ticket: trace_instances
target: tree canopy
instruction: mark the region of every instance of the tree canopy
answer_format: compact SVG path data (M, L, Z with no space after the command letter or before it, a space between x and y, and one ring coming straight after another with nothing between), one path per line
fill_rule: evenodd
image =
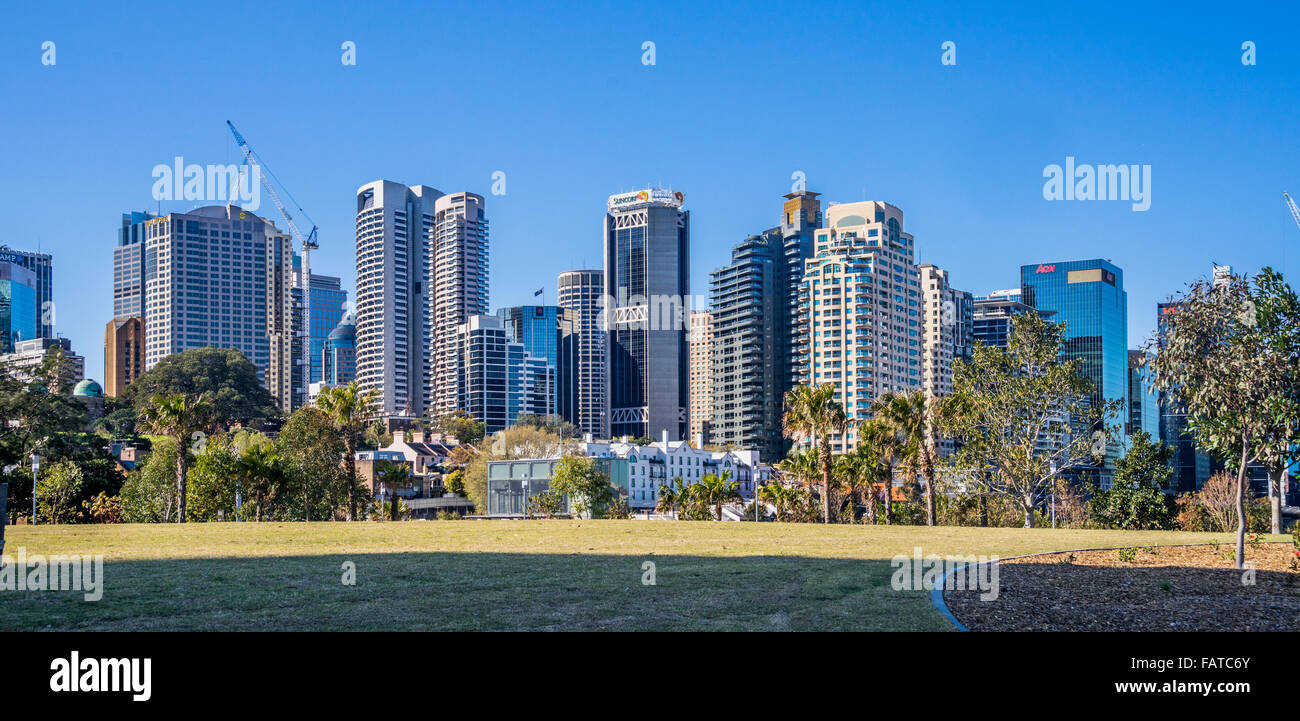
M214 417L225 427L240 425L259 427L279 421L282 414L274 399L259 380L256 366L235 348L203 347L167 356L127 386L121 397L131 403L138 412L143 412L154 395L196 397L205 393L210 400Z

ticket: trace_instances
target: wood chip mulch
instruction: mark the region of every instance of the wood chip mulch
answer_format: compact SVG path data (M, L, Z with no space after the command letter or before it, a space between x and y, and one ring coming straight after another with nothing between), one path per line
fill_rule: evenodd
M1292 544L1269 543L1246 547L1246 561L1255 563L1253 586L1234 565L1234 545L1140 548L1131 561L1122 560L1117 550L1066 552L1000 562L998 570L999 592L996 600L980 601L980 591L947 590L943 597L956 619L973 631L1300 631L1300 569Z

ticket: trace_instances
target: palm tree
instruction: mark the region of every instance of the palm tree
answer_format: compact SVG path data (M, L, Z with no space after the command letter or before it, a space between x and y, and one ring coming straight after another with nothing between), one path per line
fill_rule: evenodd
M206 427L211 420L212 406L207 394L193 397L181 394L167 395L158 394L151 397L140 418L142 427L151 433L170 437L176 444L176 492L178 499L177 523L186 522L186 507L188 456L187 444L193 434Z
M675 478L674 482L661 485L658 490L657 508L661 513L666 511L675 515L678 505L684 505L688 500L688 494L680 478Z
M892 523L892 488L893 470L901 451L899 439L893 427L878 418L859 423L856 432L858 443L853 454L863 459L858 469L864 474L869 490L868 512L870 521L873 525L877 523L877 504L881 496L876 486L883 486L886 524Z
M325 388L317 398L316 406L323 411L343 436L345 447L345 464L349 478L348 491L349 506L347 519L352 522L358 518L357 479L355 460L356 447L367 420L375 414L373 406L379 392L373 389L362 391L354 380L346 386Z
M697 500L704 505L710 505L714 506L716 520L722 521L721 507L726 501L742 499L737 482L730 479L730 471L724 471L721 475L709 474L705 476L691 487Z
M833 462L829 435L843 432L848 422L843 408L835 399L836 387L830 382L817 387L799 386L786 394L783 426L786 436L807 438L819 445L822 480L823 523L830 523L830 504L829 500Z
M237 462L238 472L244 485L254 497L256 513L255 518L257 522L262 522L264 505L268 498L274 496L281 486L286 475L283 461L270 444L250 445L244 450Z
M765 503L770 503L776 508L776 520L779 522L784 514L785 505L786 501L789 496L787 488L779 482L772 482L759 487L756 494L758 499Z
M376 479L387 486L391 490L390 511L390 518L395 521L399 519L397 513L398 505L396 491L400 488L405 488L411 481L411 469L406 463L398 462L384 462L377 467ZM383 509L381 503L380 512L381 518Z
M850 512L852 518L856 521L856 512L857 502L864 488L874 488L875 472L875 465L873 457L856 448L853 452L836 457L835 474L839 485L847 490Z
M937 450L934 432L936 410L938 405L933 398L920 391L906 394L889 392L883 395L873 405L873 416L886 422L893 428L900 439L903 450L901 455L908 471L914 477L919 472L925 479L925 486L927 525L932 526L936 523L935 489L936 479Z

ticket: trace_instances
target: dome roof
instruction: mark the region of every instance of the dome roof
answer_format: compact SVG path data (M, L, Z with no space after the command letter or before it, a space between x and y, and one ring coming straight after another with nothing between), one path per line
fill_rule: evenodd
M103 392L102 388L96 381L89 379L85 379L76 384L73 390L73 396L103 397Z
M355 339L356 331L354 314L351 312L345 313L339 324L328 335L328 339L332 340L339 339L346 339L350 340Z

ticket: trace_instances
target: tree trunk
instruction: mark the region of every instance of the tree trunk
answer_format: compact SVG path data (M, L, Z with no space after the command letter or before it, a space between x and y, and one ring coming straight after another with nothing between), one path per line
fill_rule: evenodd
M1022 506L1024 513L1024 523L1023 527L1029 529L1035 527L1034 510L1034 501L1032 492L1025 494L1022 498Z
M263 510L263 498L261 492L255 494L256 510L255 519L258 523L262 522Z
M398 521L398 509L397 498L394 493L390 498L390 520L394 521Z
M932 459L927 459L925 465L926 487L927 526L935 526L937 522L936 504L935 495L935 471Z
M1244 499L1246 478L1248 468L1248 446L1246 441L1243 437L1242 449L1236 493L1236 507L1238 519L1236 550L1236 566L1239 570L1244 568L1244 552L1246 529L1245 503Z
M981 492L978 497L979 527L988 527L988 512L987 497L986 493Z
M1279 468L1269 470L1269 490L1271 525L1271 533L1276 534L1282 533L1281 510L1281 485L1283 470Z
M345 466L347 470L349 480L348 491L349 508L347 521L355 521L358 513L356 468L355 463L355 453L356 435L354 431L348 430L345 435Z
M184 436L177 436L176 487L178 498L178 508L177 523L186 523L187 470L185 440Z
M892 491L893 468L891 464L884 485L883 501L885 525L892 525L893 514Z
M822 480L823 521L827 524L831 523L830 516L830 487L832 466L831 453L828 434L824 434L821 446Z

